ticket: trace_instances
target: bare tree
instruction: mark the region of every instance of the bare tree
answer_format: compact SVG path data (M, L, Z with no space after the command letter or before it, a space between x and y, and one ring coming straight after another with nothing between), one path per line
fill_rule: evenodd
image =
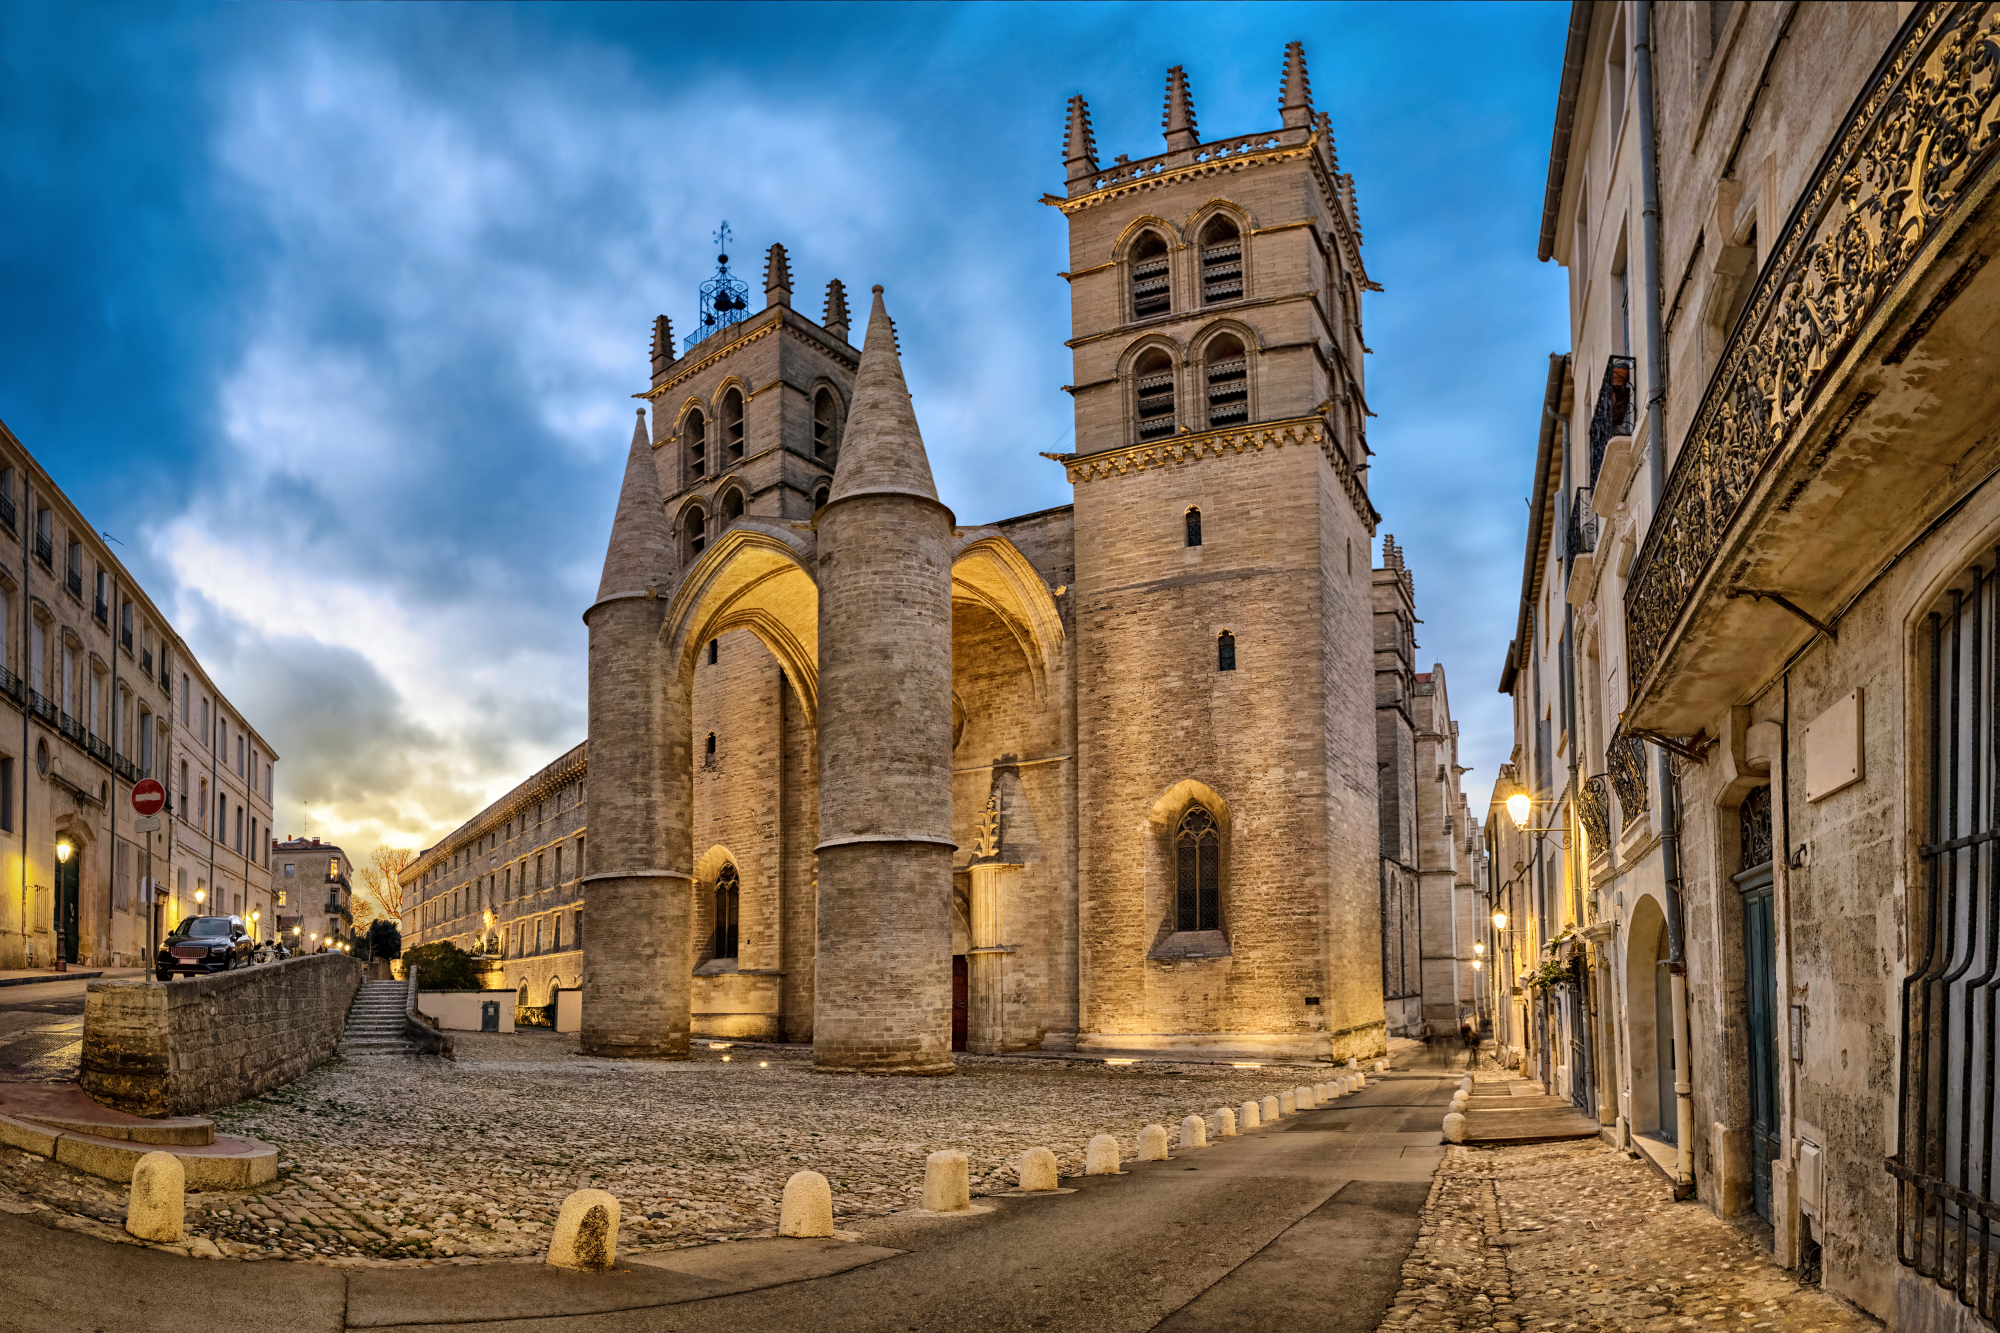
M370 853L367 864L357 868L360 884L355 896L363 921L385 918L400 924L405 904L405 893L399 874L417 858L414 849L379 845Z

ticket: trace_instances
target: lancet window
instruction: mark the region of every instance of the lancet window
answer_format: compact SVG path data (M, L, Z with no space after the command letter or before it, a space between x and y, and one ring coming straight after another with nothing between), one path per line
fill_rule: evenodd
M1218 671L1234 671L1236 667L1236 643L1232 632L1224 630L1218 636L1217 643Z
M732 864L725 864L718 876L714 893L714 944L713 957L718 958L736 958L738 954L738 927L740 899L740 883L737 868Z
M1220 930L1220 898L1219 891L1220 839L1214 816L1203 806L1193 803L1183 814L1176 830L1177 931Z
M722 498L721 517L725 525L741 517L746 509L742 492L732 488L726 492Z
M684 519L691 556L699 556L705 548L707 536L705 514L698 508L690 508Z
M1186 544L1189 548L1202 546L1201 510L1191 506L1186 512L1185 522L1186 534Z
M683 438L687 446L690 474L694 477L706 476L706 419L699 407L688 412L683 429Z
M1207 423L1211 429L1243 424L1247 419L1248 397L1247 360L1243 346L1236 338L1225 336L1210 342L1205 359L1205 376Z
M1241 238L1237 226L1227 217L1216 217L1203 230L1200 247L1204 304L1240 299L1243 294L1243 271Z
M742 459L745 453L744 407L742 393L733 387L724 397L721 407L721 422L725 457L731 461Z
M1172 435L1175 430L1176 414L1174 369L1171 360L1163 350L1153 349L1142 354L1135 367L1137 382L1136 387L1137 435L1142 442Z
M1146 319L1168 313L1171 308L1170 274L1167 243L1158 233L1148 232L1140 237L1132 252L1131 267L1131 295L1134 319Z
M813 435L814 457L819 458L829 457L838 446L838 403L832 391L823 387L814 394Z

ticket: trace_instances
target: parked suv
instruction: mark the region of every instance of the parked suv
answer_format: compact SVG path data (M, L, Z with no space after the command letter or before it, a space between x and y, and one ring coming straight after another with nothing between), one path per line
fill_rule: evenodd
M163 982L176 974L203 975L251 963L254 943L242 919L234 916L200 916L182 919L167 936L156 958L156 977Z

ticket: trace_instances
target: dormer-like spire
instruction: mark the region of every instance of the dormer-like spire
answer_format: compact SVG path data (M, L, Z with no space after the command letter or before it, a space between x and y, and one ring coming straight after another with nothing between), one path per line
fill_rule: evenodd
M1098 170L1094 140L1086 100L1080 95L1070 98L1066 123L1065 163L1067 180L1073 182L1096 174Z
M842 282L836 278L828 282L822 326L829 332L845 341L849 335L850 317Z
M1176 65L1168 70L1163 126L1169 152L1188 151L1199 144L1195 114L1187 79L1182 66Z
M1282 124L1287 128L1307 128L1311 126L1313 118L1308 77L1302 43L1295 40L1287 45L1281 96Z
M1314 123L1321 149L1329 171L1337 177L1339 173L1338 157L1329 114L1323 111L1316 114Z
M640 592L665 582L673 571L672 547L665 518L663 497L642 407L638 415L607 550L598 595L599 602L621 593Z
M655 318L651 351L651 368L654 375L662 374L675 358L673 348L673 338L670 320L663 314Z
M937 494L899 358L895 331L882 299L883 288L877 284L845 431L829 497L829 504L862 494L903 494L937 501Z
M782 244L773 243L767 253L767 265L765 277L766 308L773 306L790 306L792 280L788 257Z

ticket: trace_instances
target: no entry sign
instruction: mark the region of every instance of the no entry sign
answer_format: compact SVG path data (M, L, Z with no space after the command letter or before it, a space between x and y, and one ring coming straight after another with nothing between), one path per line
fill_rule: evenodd
M142 816L150 816L158 813L163 807L166 801L166 792L159 781L147 777L134 784L131 794L131 804L136 813Z

